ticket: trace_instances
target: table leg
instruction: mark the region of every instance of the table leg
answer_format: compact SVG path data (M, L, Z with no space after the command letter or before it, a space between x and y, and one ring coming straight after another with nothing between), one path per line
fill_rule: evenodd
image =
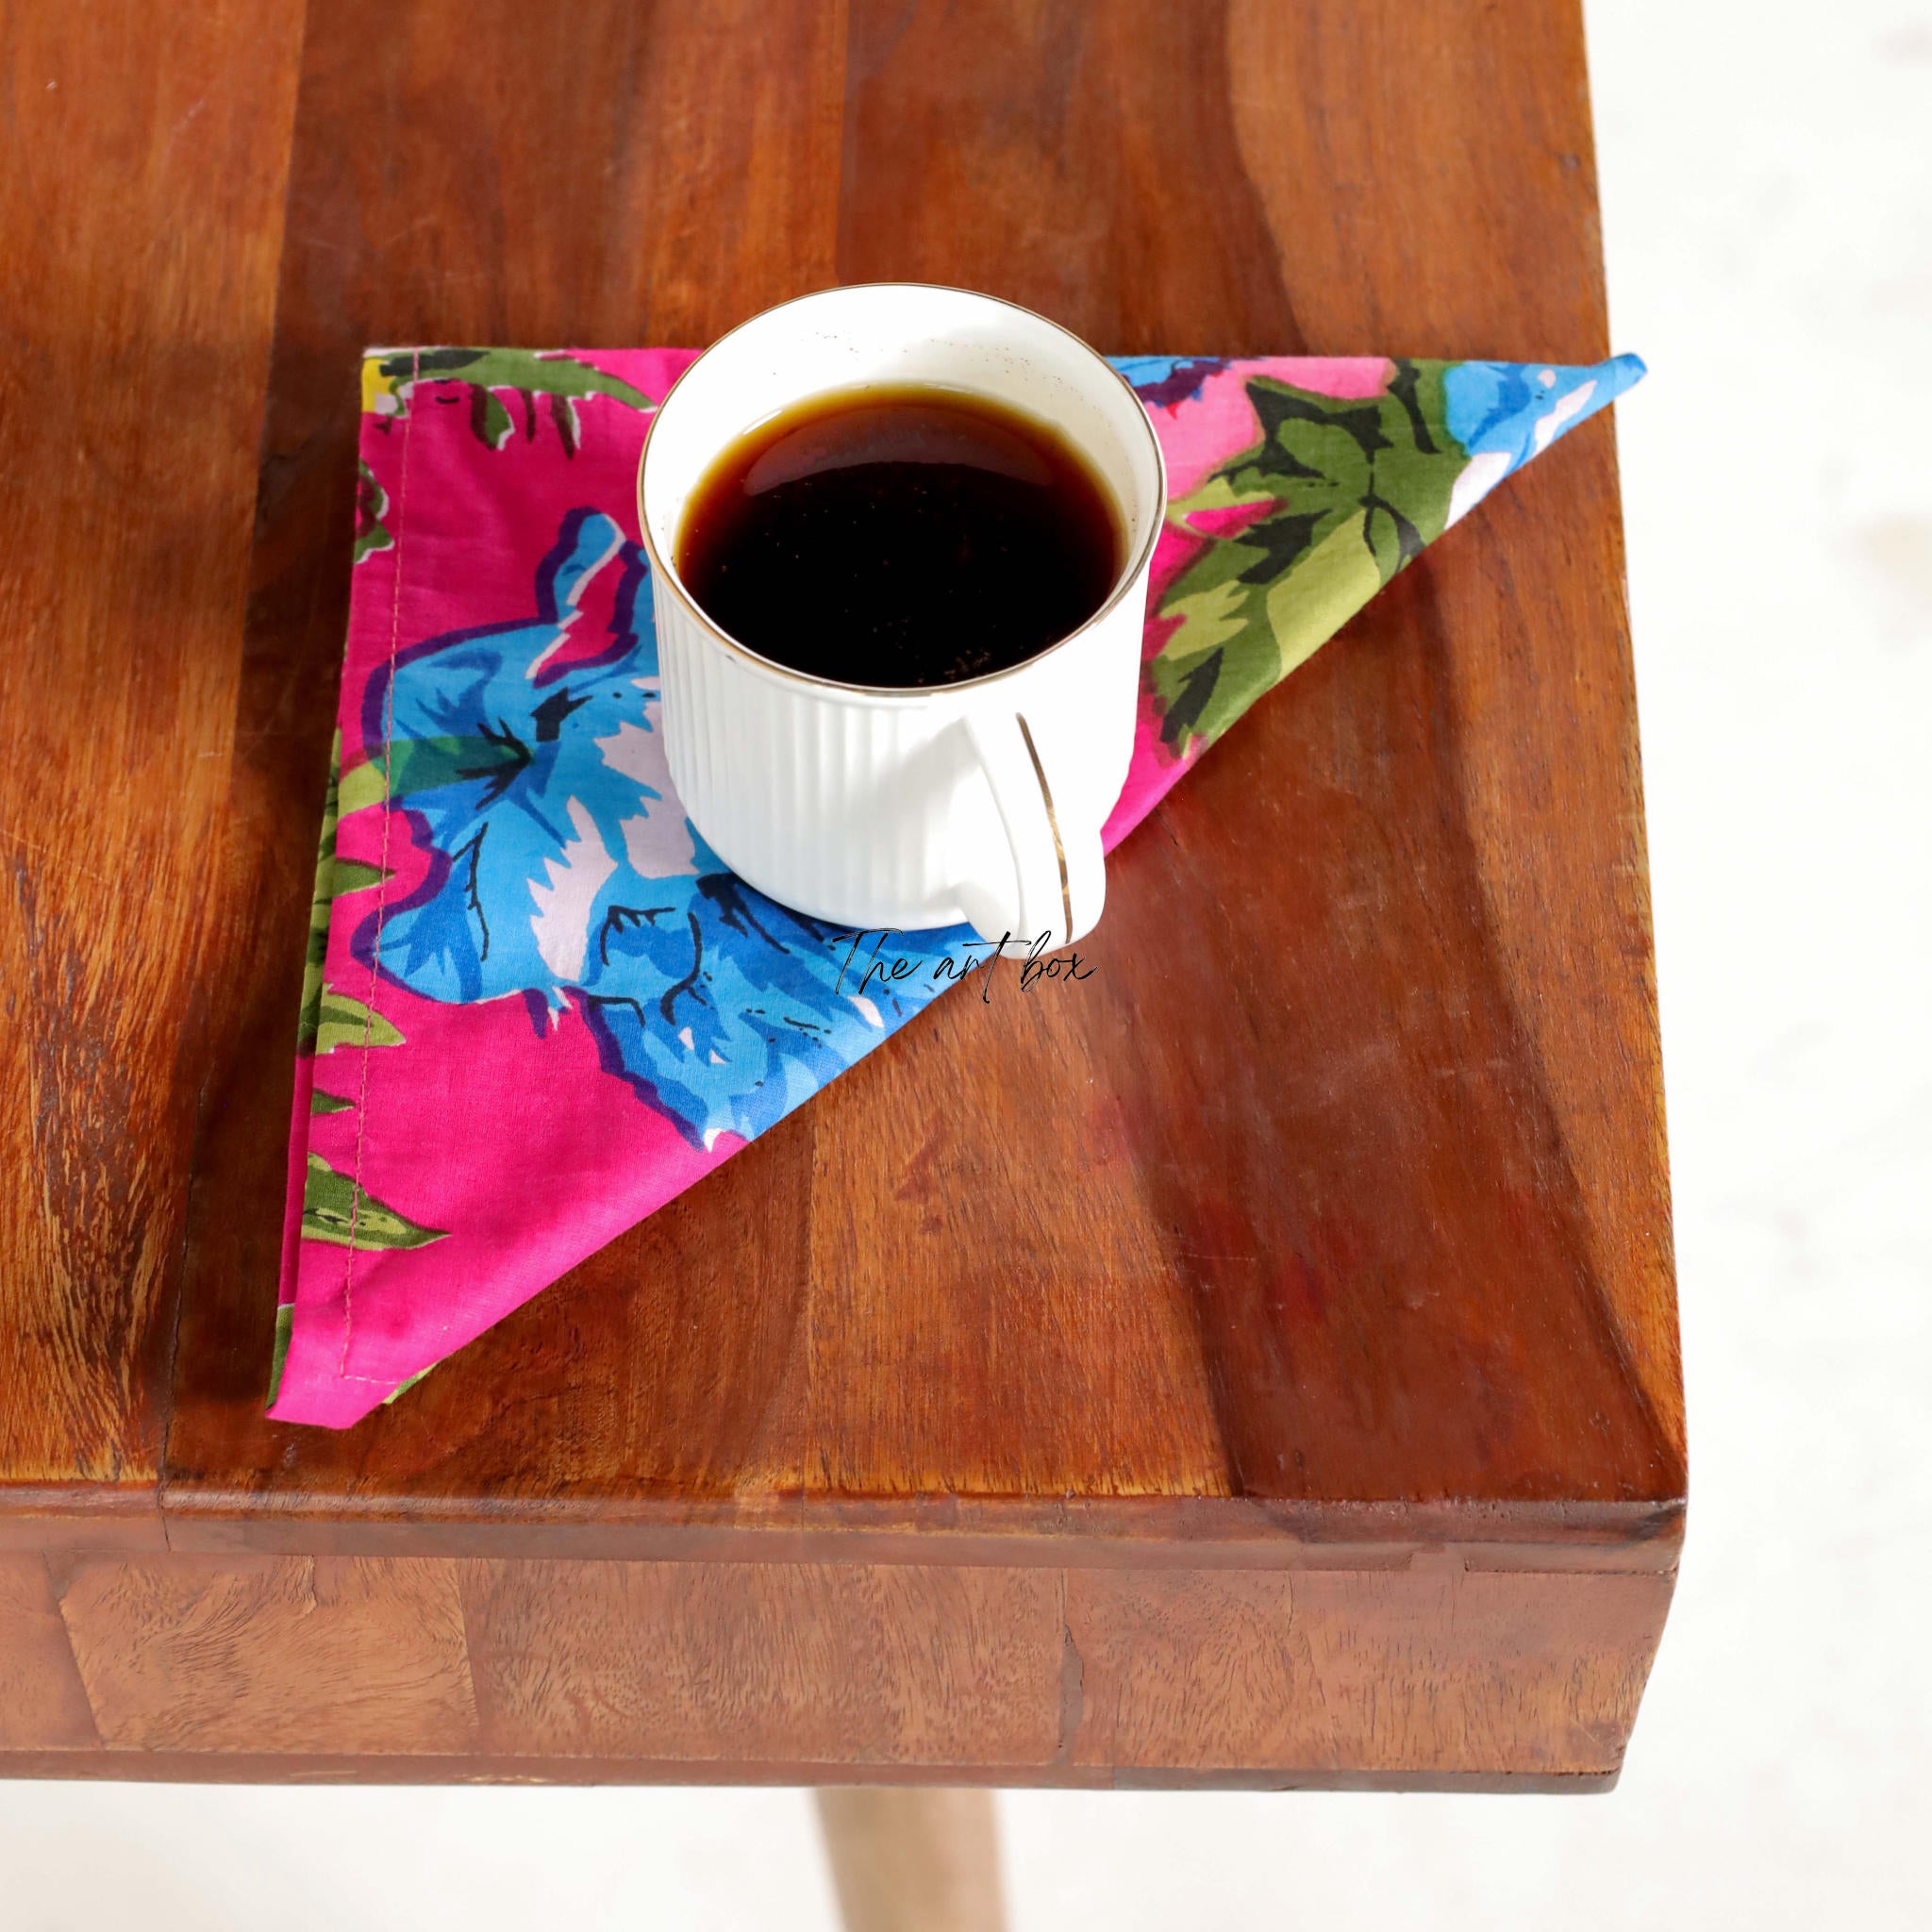
M820 1820L847 1932L1003 1932L1005 1924L991 1791L980 1789L826 1787L816 1791Z

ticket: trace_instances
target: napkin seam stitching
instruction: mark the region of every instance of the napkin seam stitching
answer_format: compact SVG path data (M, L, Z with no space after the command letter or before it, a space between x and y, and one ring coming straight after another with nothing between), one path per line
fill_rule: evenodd
M356 1226L362 1193L361 1179L368 1113L367 1097L375 999L378 981L382 937L391 874L388 861L393 811L391 796L394 699L404 569L408 475L414 413L406 407L403 414L395 525L391 631L388 649L383 734L383 823L379 867L381 874L375 922L358 1090L357 1131L343 1288L343 1338L338 1364L338 1379L381 1380L351 1375L346 1367L353 1333L353 1287ZM420 377L420 347L412 352L410 390Z

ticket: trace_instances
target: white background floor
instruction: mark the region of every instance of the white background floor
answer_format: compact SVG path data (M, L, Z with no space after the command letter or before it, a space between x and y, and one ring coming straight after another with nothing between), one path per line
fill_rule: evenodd
M1589 13L1616 345L1644 354L1654 373L1619 411L1641 693L1696 1496L1679 1594L1619 1790L1599 1799L1008 1794L1001 1800L1017 1931L1289 1926L1853 1927L1876 1932L1932 1920L1932 1887L1909 1848L1932 1787L1932 8L1871 0L1605 0ZM800 1792L268 1790L11 1785L0 1789L0 1925L33 1932L135 1922L154 1932L669 1927L830 1928L833 1915L808 1799Z

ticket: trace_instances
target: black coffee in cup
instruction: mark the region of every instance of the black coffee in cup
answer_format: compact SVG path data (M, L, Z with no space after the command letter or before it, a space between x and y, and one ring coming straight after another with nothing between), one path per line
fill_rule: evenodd
M1123 565L1121 517L1085 458L1045 423L967 392L912 384L826 393L777 414L726 447L691 492L675 545L676 569L691 596L718 626L759 657L819 678L880 689L951 685L1019 665L1079 628L1106 604Z

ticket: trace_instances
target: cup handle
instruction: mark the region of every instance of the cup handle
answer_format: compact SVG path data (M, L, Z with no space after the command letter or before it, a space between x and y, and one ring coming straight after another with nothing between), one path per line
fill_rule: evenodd
M1009 846L1013 876L1012 891L1006 895L978 885L960 886L962 908L982 939L998 945L1004 935L1029 952L1043 933L1050 935L1042 951L1052 951L1086 935L1097 924L1105 897L1105 861L1099 828L1087 832L1073 826L1057 808L1049 775L1024 714L1001 711L969 716L965 722L971 743L989 784Z

